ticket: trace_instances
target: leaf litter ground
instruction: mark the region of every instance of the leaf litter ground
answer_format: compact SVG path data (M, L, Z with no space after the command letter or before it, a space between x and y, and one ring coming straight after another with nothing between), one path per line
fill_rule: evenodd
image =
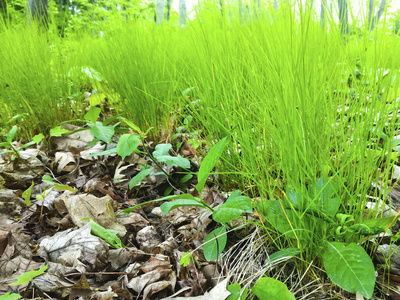
M197 207L186 207L173 210L165 216L161 213L160 202L154 202L141 206L127 215L118 212L141 203L162 197L172 185L148 157L134 153L122 159L116 154L92 157L90 154L108 150L105 144L99 143L89 147L93 137L87 130L64 137L52 137L51 142L56 150L48 151L42 147L30 148L20 151L21 157L11 160L11 155L3 155L0 159L0 293L18 292L25 298L39 297L46 298L69 299L81 298L88 299L174 299L196 297L195 299L226 299L229 295L225 278L234 273L237 281L247 282L262 276L266 271L262 264L268 256L266 246L253 234L244 231L232 236L231 247L228 251L231 271L219 261L207 262L200 248L205 238L217 226L210 217L210 211ZM390 266L390 286L396 286L400 281L400 253L384 243L377 253L378 287L384 287L389 283L383 282L385 258L392 255ZM207 204L215 207L224 203L228 195L220 192L216 186L207 185L202 198ZM47 272L30 282L17 286L9 286L22 274L31 270L38 270L48 264ZM194 149L183 139L183 145L176 157L191 158L190 171L197 172L199 168ZM129 180L139 173L144 164L155 169L139 184L129 187ZM328 299L331 292L318 283L313 297L309 292L300 292L304 299L319 298ZM110 230L111 236L106 241L93 234L93 222ZM36 174L49 176L50 180L68 185L78 192L52 188L48 181L42 180ZM199 197L194 187L198 180L194 177L179 188ZM383 214L396 214L395 208L400 199L397 187L390 194L394 206ZM163 168L178 181L182 178L179 167L172 167L164 163ZM179 263L184 253L196 249L195 254L185 268ZM34 182L30 197L32 204L28 208L22 194ZM398 292L392 290L388 296L398 300ZM151 144L138 146L154 151ZM78 129L71 125L66 125L67 130ZM172 193L183 192L175 187ZM232 247L241 238L242 242ZM248 250L249 243L253 248Z

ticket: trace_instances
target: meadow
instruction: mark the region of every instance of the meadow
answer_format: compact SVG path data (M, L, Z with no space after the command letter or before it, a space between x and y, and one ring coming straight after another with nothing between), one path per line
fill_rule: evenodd
M172 22L158 26L153 22L108 17L96 20L95 26L72 31L61 37L51 14L48 30L39 23L4 21L0 25L0 120L4 136L14 124L18 124L20 140L29 141L35 134L46 134L59 123L67 120L82 119L89 106L98 106L111 115L121 115L143 130L152 129L147 138L155 143L174 142L174 135L181 129L190 134L201 158L207 149L226 137L229 142L217 166L214 178L221 191L228 192L239 190L250 197L258 218L253 223L262 230L264 243L273 251L296 248L298 259L293 262L299 274L308 272L309 280L323 280L324 251L336 243L363 246L372 258L379 244L372 236L390 227L369 221L382 218L382 211L376 204L391 206L389 194L399 179L393 177L399 161L400 54L400 37L391 31L389 20L383 18L373 31L364 24L353 26L349 34L343 35L336 19L327 13L323 29L313 7L305 3L297 10L284 5L277 11L270 6L253 17L243 18L233 7L230 14L221 15L219 10L210 5L199 10L195 18L182 27ZM369 294L347 288L351 292ZM369 227L364 232L360 224ZM18 114L18 119L8 122Z

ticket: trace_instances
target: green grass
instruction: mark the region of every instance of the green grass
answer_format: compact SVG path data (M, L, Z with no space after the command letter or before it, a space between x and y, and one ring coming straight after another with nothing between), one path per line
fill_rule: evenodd
M144 130L152 126L155 140L170 136L182 116L190 113L194 118L193 129L200 129L204 138L211 145L227 135L231 141L229 152L219 166L221 187L228 190L239 188L257 198L262 203L279 198L283 199L291 187L304 194L320 177L331 177L338 187L337 193L341 200L341 212L353 215L357 222L362 219L368 195L377 196L379 191L371 188L372 182L380 182L384 194L379 196L386 200L387 188L395 160L390 142L399 129L396 118L389 119L389 113L398 110L400 57L395 53L400 46L400 38L390 34L384 24L371 33L364 27L361 37L351 36L344 40L332 18L327 16L329 25L323 31L313 9L305 6L297 15L290 9L284 7L276 15L271 9L258 16L258 20L241 20L237 15L221 18L218 10L205 10L184 29L168 24L159 27L147 22L128 22L118 19L112 21L108 30L93 37L92 30L61 39L54 34L45 34L34 26L9 27L0 31L0 84L1 120L5 121L17 113L26 112L30 114L29 123L22 125L29 135L50 128L58 122L80 116L84 109L82 92L96 88L100 99L107 98L110 104ZM297 226L307 227L310 231L300 230L296 239L279 234L266 218L261 220L270 240L266 241L282 248L288 245L300 247L305 261L313 261L321 250L319 241L332 238L331 233L317 221L304 218ZM100 83L79 72L75 77L68 74L71 68L93 68L104 78ZM182 97L182 92L188 88L193 88L189 98ZM382 133L386 134L385 143L379 143ZM361 78L354 77L356 68L362 74ZM353 74L349 87L349 74Z

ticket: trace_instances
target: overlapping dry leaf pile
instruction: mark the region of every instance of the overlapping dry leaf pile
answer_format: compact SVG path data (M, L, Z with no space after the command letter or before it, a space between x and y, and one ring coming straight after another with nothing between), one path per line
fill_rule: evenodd
M53 151L42 149L30 149L19 152L24 160L3 155L0 166L0 294L13 290L8 284L15 281L21 273L48 265L48 269L45 274L36 278L27 286L14 287L14 291L26 297L38 297L64 299L74 299L80 297L88 299L155 299L199 296L210 290L202 299L225 299L229 293L226 289L227 280L218 282L220 268L216 262L210 263L202 258L201 249L197 251L198 255L185 268L178 263L183 254L200 246L213 227L211 212L196 207L177 209L163 216L157 202L142 206L128 214L117 214L121 210L149 200L160 198L169 185L164 175L148 176L141 184L129 190L128 181L139 172L142 166L149 162L144 155L132 154L123 161L116 155L90 157L90 154L105 150L105 145L88 146L93 138L88 131L82 131L66 137L52 137L50 141ZM105 228L115 230L126 247L117 249L91 233L90 223L82 218L89 218ZM36 173L49 175L53 180L73 187L77 192L53 189L40 201L34 199L50 188ZM204 194L206 203L213 206L223 203L225 196L208 187ZM31 185L35 181L31 196L32 204L27 207L21 193ZM188 144L179 155L192 157L193 153ZM194 193L193 183L188 182L187 188ZM198 166L192 161L192 171L197 171ZM176 171L171 166L169 172Z

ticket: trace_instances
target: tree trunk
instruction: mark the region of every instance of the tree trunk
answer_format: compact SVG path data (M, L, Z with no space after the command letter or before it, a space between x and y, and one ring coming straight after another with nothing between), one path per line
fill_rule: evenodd
M48 0L28 0L28 8L30 15L31 16L33 20L38 20L42 22L45 26L47 29L48 25L47 20L48 19L47 10Z
M339 11L339 15L340 31L342 35L347 35L349 31L348 20L348 5L347 0L338 0Z
M325 12L328 8L327 4L327 0L321 0L321 6L320 10L321 8L320 15L320 23L321 29L324 29L325 27Z
M377 23L383 14L385 9L386 4L386 0L382 0L382 1L380 4L379 9L377 15L376 15L372 18L373 9L374 0L370 0L369 5L369 20L368 18L369 23L368 24L371 31L373 31L376 23ZM371 6L371 1L372 1L372 9ZM372 21L370 20L372 19Z
M170 19L170 14L172 2L172 0L167 0L167 21L171 20Z
M274 0L273 5L274 10L278 10L280 6L279 3L280 5L279 0Z
M186 4L186 0L179 0L179 23L181 27L185 27L186 26L187 14Z
M161 25L161 24L164 20L165 0L154 0L155 2L155 14L154 16L155 22L157 25Z

